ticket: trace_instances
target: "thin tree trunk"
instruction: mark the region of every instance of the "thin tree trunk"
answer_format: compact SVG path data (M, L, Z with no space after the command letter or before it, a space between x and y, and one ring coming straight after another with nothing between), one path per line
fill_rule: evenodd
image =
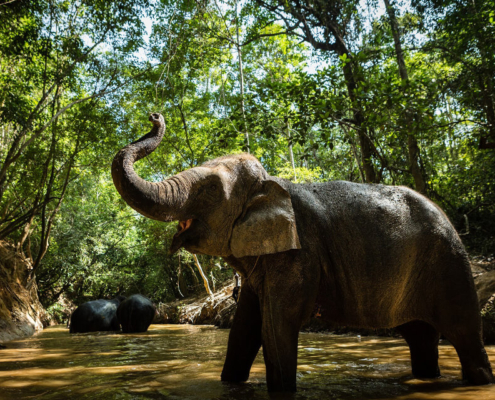
M420 151L416 137L416 130L414 125L413 116L410 110L406 110L406 121L408 141L407 140L408 151L409 167L415 183L415 187L417 191L424 194L426 191L426 182L420 167L419 161ZM396 55L400 77L403 82L408 82L409 80L408 73L404 58L400 39L400 35L397 21L394 9L389 0L384 0L385 5L390 21L391 28L394 41Z
M250 143L247 124L246 120L244 98L244 77L243 73L242 52L242 48L240 43L239 28L238 3L236 0L235 4L236 18L236 43L235 43L237 50L238 55L239 75L239 80L241 95L241 108L243 120L243 129L246 145L247 153L250 153Z
M45 204L42 209L41 222L41 230L40 247L29 278L33 278L36 270L39 266L47 251L49 246L49 242L51 231L55 217L59 211L65 196L75 158L79 150L79 138L77 139L74 151L72 155L69 159L69 163L67 167L67 171L60 195L56 206L51 212L49 216L46 215L46 210L49 199L50 199L54 184L56 172L55 171L55 155L56 139L58 124L58 118L53 119L52 133L52 142L51 151L53 152L52 161L52 169L50 178L47 186L45 198ZM59 114L60 103L57 102L57 117Z
M493 83L493 70L488 66L486 61L488 57L486 47L486 38L478 33L485 28L482 26L478 26L474 31L474 36L476 40L478 49L481 56L480 58L482 69L481 73L479 74L480 88L482 95L483 104L488 124L488 132L480 138L479 149L491 149L495 148L495 97ZM479 17L479 13L474 0L471 0L472 12L474 15L474 21L479 24L483 19Z
M354 140L354 139L350 134L348 130L345 126L345 125L341 124L340 127L341 125L342 130L346 133L350 140L349 140L357 166L361 180L362 183L365 183L366 181L359 157Z
M199 283L199 280L197 276L196 275L195 271L192 266L188 263L186 263L186 264L190 270L192 274L196 285L200 284Z
M293 152L292 142L291 135L290 131L289 120L287 120L287 125L286 125L288 141L289 145L289 152L290 160L294 175L294 182L298 181L297 180L297 176L296 173L294 157Z
M197 267L203 280L205 288L207 292L210 296L214 294L213 293L210 288L208 280L202 269L202 268L196 255L197 254L193 254L194 259Z
M347 62L343 68L349 97L353 105L353 114L355 123L357 127L357 131L361 150L361 160L363 167L365 178L367 183L379 183L379 178L376 172L372 161L373 151L373 147L367 134L364 126L365 118L362 110L358 105L356 99L355 90L357 86L353 71L352 72L351 62ZM338 55L349 54L344 51Z

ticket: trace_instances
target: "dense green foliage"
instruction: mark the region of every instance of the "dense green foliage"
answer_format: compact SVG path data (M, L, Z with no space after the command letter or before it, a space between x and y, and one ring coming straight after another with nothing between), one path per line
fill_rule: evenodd
M137 215L120 198L112 184L109 168L116 151L149 131L148 112L159 111L166 117L167 133L158 150L135 166L142 177L156 181L224 154L249 151L259 158L269 173L299 182L341 179L363 182L406 185L424 193L446 211L472 253L495 253L495 1L419 0L404 3L340 1L218 1L110 1L16 0L0 6L0 239L11 240L32 264L31 278L37 277L43 303L50 305L62 295L77 303L87 299L140 292L157 301L173 300L202 287L191 255L183 251L172 257L167 252L176 225L159 223ZM199 257L210 279L218 282L233 275L222 261L209 257Z

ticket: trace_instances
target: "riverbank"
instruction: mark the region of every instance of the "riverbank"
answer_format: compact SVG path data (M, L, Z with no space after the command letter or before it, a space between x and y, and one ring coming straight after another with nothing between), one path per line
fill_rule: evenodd
M155 324L182 324L205 325L214 325L221 328L231 328L236 308L236 304L232 296L232 292L234 287L234 283L227 283L222 286L211 296L205 293L200 293L190 297L170 303L160 303L157 307L157 314L152 322Z
M37 287L35 278L29 279L31 268L29 260L18 253L12 245L4 241L0 241L0 343L24 337L30 336L36 332L43 330L43 326L48 326L50 319L39 300L37 292Z

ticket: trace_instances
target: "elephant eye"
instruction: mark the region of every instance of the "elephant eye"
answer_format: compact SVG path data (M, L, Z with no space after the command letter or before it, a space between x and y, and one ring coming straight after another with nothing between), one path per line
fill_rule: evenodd
M217 189L217 185L215 184L211 184L210 186L210 190L213 191L215 191Z

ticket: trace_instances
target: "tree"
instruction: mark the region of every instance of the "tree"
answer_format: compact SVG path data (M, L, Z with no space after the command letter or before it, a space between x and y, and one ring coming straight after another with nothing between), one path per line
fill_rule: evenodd
M146 0L129 4L93 1L69 4L63 1L18 1L0 5L0 124L2 128L0 175L0 238L15 237L21 250L26 243L26 251L35 271L46 253L54 220L64 198L69 184L76 175L73 168L79 154L90 142L98 139L85 129L97 115L101 97L119 88L133 72L133 52L139 47L143 26L140 19ZM36 255L32 255L30 236L34 233L38 235Z
M430 39L425 48L440 52L449 65L458 67L460 71L456 78L451 81L450 89L456 92L458 100L466 107L472 110L472 120L474 133L478 139L478 145L480 149L495 149L495 93L494 89L495 51L494 36L495 38L495 5L493 1L489 0L462 2L447 0L431 0L423 1L419 0L414 2L415 7L421 12L425 13L431 25L430 34Z
M408 149L410 171L413 176L415 183L415 187L418 192L425 194L426 192L426 183L419 162L419 149L416 134L415 124L413 120L414 110L410 110L408 109L405 114L404 126L406 130ZM383 0L389 17L391 29L394 41L395 50L399 72L405 91L407 91L410 84L407 68L404 58L400 36L399 27L395 13L395 9L391 4L390 0Z
M374 155L373 147L366 124L366 116L358 95L359 87L363 82L359 56L352 51L348 39L352 34L353 24L359 25L359 20L353 17L357 14L357 2L341 2L340 0L314 3L310 1L268 2L258 0L259 4L282 19L289 30L293 31L297 28L301 38L309 43L316 49L331 53L339 57L352 109L352 123L358 134L361 151L361 159L367 182L378 183L381 178L376 172L372 159Z

